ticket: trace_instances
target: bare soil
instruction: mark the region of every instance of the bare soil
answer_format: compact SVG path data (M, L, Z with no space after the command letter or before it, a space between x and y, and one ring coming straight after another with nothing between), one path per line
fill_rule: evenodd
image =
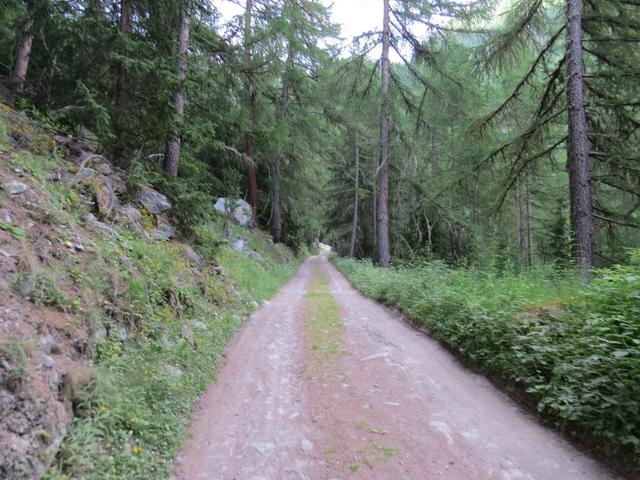
M537 421L483 377L469 371L435 341L411 328L391 311L356 292L323 256L310 258L301 267L296 277L250 319L233 341L217 382L209 387L194 418L190 436L176 462L175 478L187 480L206 479L237 480L323 479L578 480L612 479L616 476ZM313 353L305 326L310 317L305 296L314 275L328 277L328 289L341 309L341 326L338 353L322 359Z

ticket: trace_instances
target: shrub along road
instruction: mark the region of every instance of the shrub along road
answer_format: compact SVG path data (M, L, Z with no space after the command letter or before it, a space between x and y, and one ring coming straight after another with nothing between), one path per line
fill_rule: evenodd
M177 479L324 479L343 478L366 479L469 479L584 480L616 477L531 417L484 378L468 371L436 342L411 328L387 309L356 292L324 256L307 259L294 279L253 316L233 341L217 382L208 389L194 418L190 439L175 462Z

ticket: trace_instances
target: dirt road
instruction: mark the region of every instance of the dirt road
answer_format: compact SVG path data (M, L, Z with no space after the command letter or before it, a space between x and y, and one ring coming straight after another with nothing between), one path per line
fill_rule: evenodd
M482 377L468 371L437 343L412 329L387 309L357 293L324 257L314 257L304 262L295 278L249 320L231 345L217 382L209 387L194 418L190 437L176 461L175 475L177 479L244 480L323 479L578 480L607 479L616 478L551 431L537 424L535 420ZM319 277L325 279L324 287L339 307L338 347L333 354L319 357L306 324L320 316L318 304L308 304L307 292Z

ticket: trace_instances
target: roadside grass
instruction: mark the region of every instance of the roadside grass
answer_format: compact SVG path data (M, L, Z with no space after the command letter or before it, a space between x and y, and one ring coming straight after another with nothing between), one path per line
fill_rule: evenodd
M115 225L99 230L85 230L87 213L92 212L94 191L91 183L64 185L47 180L49 172L73 166L57 148L50 132L5 106L0 109L0 148L7 167L29 179L33 191L42 193L34 212L36 221L50 228L51 248L57 252L36 270L26 268L16 274L11 288L41 308L52 308L68 313L71 324L86 336L86 356L92 359L91 370L86 368L87 380L71 393L74 418L45 480L91 479L162 479L171 477L171 463L182 442L197 398L212 380L226 344L246 316L291 278L301 260L284 246L273 244L265 233L231 225L235 236L246 238L255 254L254 258L230 248L219 219L212 213L195 229L189 240L206 261L201 271L190 264L180 243L152 241ZM36 250L38 238L7 222L0 222L0 228L16 238L27 252ZM17 365L26 364L26 351L18 341L0 344L0 359L7 358ZM86 250L78 252L68 247L74 240L75 231L82 235ZM28 382L25 368L15 368L15 382Z
M344 327L341 320L340 309L329 289L328 279L326 274L317 266L313 273L313 277L304 300L305 326L307 338L313 358L321 365L327 361L343 354L344 350L342 339Z
M636 468L640 463L640 254L635 252L632 264L598 271L591 285L582 286L571 274L550 276L544 271L501 277L474 270L455 270L437 262L410 267L376 268L370 262L333 258L333 262L361 292L386 304L398 307L414 321L427 329L437 338L475 364L502 379L514 382L529 393L537 403L538 409L551 415L560 427L577 427L579 432L598 440L595 446L607 453L622 457Z
M177 246L169 243L150 243L138 236L122 232L119 238L101 242L99 252L86 275L80 275L77 280L94 292L99 292L108 304L109 316L101 305L96 305L92 312L93 323L105 328L106 336L95 344L95 363L96 377L78 408L72 427L58 454L58 462L45 479L127 479L169 478L172 460L181 444L196 400L212 380L226 343L255 305L275 292L293 273L296 262L286 268L258 266L223 247L218 260L230 278L235 280L240 297L230 290L227 281L209 269L195 275ZM105 282L99 271L110 272L112 281Z

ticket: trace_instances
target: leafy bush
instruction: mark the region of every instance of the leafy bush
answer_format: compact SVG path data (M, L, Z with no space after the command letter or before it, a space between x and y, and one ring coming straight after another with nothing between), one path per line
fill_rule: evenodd
M479 365L504 378L517 382L538 400L539 409L586 428L596 436L608 440L607 444L638 458L640 454L640 254L636 253L632 264L599 271L593 283L584 287L570 277L552 277L543 271L514 276L497 277L472 270L454 270L437 263L381 270L367 262L339 259L332 260L360 291L385 303L397 306L413 319L428 328L434 336Z

